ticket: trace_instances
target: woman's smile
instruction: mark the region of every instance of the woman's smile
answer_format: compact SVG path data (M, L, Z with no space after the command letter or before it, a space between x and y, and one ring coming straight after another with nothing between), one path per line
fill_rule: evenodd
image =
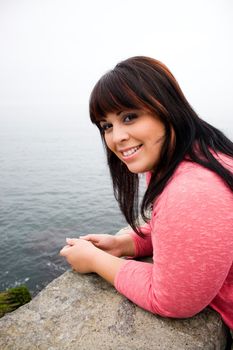
M129 148L128 148L124 150L120 150L118 151L122 153L122 156L125 160L130 159L137 154L140 149L141 149L142 145L138 145L140 146L136 146Z
M133 110L131 111L126 111L118 113L108 113L104 119L100 123L101 128L103 129L105 141L109 149L116 154L118 158L126 164L129 170L134 173L140 173L152 170L155 166L159 159L164 138L165 132L163 123L154 115L148 111L140 110Z

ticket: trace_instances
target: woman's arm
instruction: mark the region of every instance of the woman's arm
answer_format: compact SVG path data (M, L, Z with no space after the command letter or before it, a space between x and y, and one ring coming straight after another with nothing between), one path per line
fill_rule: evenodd
M190 317L194 315L210 304L221 288L226 278L232 263L233 239L232 227L233 223L232 204L232 193L218 180L212 184L209 178L203 187L203 177L198 177L200 183L191 178L185 182L188 187L188 181L192 181L192 197L189 191L182 191L183 184L176 183L175 190L165 195L164 201L160 201L160 209L156 208L156 215L153 221L153 237L154 251L153 264L131 260L125 260L109 254L95 246L90 242L83 239L67 239L67 245L61 251L61 255L65 257L70 265L77 271L81 273L95 272L115 286L117 290L142 308L162 316L183 318ZM179 193L179 202L176 201Z

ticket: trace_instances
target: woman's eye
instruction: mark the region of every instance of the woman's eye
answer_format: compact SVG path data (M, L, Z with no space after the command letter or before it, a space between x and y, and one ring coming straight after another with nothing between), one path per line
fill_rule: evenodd
M135 113L129 113L131 114L126 114L124 117L124 122L127 122L125 123L130 122L133 120L137 118L137 114Z
M112 124L108 123L102 123L104 124L100 124L102 131L104 131L104 132L109 130L112 126Z

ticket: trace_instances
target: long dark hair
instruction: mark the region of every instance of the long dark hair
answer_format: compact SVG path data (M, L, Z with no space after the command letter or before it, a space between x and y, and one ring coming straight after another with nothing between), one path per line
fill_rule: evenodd
M135 109L144 109L148 110L161 120L165 128L165 138L159 160L153 170L150 182L142 200L140 213L144 220L148 220L147 211L160 193L161 193L177 167L184 158L199 164L220 176L233 192L233 175L231 171L223 166L214 155L222 153L233 158L233 143L220 131L203 120L199 118L186 99L174 77L165 65L158 61L148 57L139 56L130 58L117 64L115 68L107 73L98 81L93 90L90 99L90 117L92 122L98 126L104 143L113 184L114 194L121 210L130 226L140 235L142 235L138 227L139 207L138 191L139 185L139 179L138 174L131 173L126 166L106 145L103 132L100 126L100 121L109 113L113 113ZM175 142L171 142L172 129L174 130Z

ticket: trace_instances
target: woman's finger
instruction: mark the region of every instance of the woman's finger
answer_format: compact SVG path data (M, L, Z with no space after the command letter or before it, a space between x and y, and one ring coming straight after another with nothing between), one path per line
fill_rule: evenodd
M68 245L73 245L77 243L78 241L78 239L76 238L66 238L66 241Z
M68 250L70 247L70 245L67 245L65 246L61 249L59 254L62 256L66 256L66 254Z

